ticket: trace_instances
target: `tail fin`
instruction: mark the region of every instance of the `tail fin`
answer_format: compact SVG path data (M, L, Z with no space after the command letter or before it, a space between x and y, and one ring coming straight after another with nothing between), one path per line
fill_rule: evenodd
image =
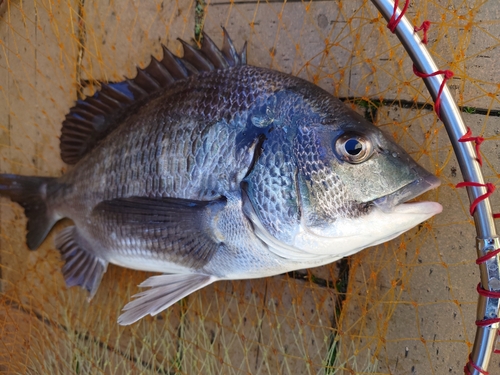
M36 250L43 241L57 220L54 216L49 213L46 202L46 198L47 184L55 180L55 178L41 177L23 176L11 174L0 174L0 196L4 196L19 204L24 208L25 214L28 220L27 227L27 244L30 250Z

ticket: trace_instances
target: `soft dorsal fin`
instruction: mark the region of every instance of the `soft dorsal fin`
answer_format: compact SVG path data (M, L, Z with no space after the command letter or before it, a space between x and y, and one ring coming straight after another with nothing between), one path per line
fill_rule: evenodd
M77 101L75 106L71 108L63 122L60 143L61 159L68 164L75 164L120 123L119 119L126 113L128 109L141 102L152 94L190 76L203 72L218 70L246 64L246 42L240 54L237 52L226 30L223 27L224 37L223 46L220 50L207 35L203 32L203 41L200 48L193 47L181 40L183 48L183 58L175 56L163 45L163 59L160 61L153 57L149 65L143 69L137 68L137 74L135 78L115 83L101 83L101 89L85 99Z

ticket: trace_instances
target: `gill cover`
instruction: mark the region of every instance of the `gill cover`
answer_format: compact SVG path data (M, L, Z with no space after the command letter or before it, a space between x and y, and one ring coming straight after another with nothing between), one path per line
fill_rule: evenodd
M251 170L241 183L245 198L252 207L254 217L249 219L255 223L257 219L260 225L273 237L283 243L292 243L300 222L300 211L297 184L297 169L294 155L293 142L296 130L296 122L300 119L308 118L306 111L310 111L298 94L284 89L256 103L249 113L245 133L247 137L254 138L261 135L264 139Z

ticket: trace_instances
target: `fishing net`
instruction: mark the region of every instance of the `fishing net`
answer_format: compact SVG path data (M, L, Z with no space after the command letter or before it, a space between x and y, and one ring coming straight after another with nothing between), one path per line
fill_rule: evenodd
M441 202L444 212L392 241L330 265L257 280L218 282L188 297L155 317L148 317L126 328L115 323L122 307L150 274L110 266L93 301L87 302L87 293L77 288L67 290L60 270L62 262L54 246L54 235L69 222L59 223L38 251L30 252L25 245L25 219L22 209L5 198L0 200L0 372L8 374L278 374L461 374L474 340L479 271L475 263L475 233L465 190L454 187L463 179L442 123L437 118L424 82L413 74L411 61L374 6L368 1L267 2L257 1L89 1L1 1L0 10L0 172L59 177L66 169L59 156L60 123L77 98L95 91L99 81L118 81L135 75L137 65L144 68L152 56L161 57L161 43L181 55L179 38L189 41L204 29L219 46L222 41L221 25L225 26L238 48L248 41L249 63L291 73L313 82L337 96L390 134L421 164L441 178L442 186L422 198ZM485 179L496 184L500 175L498 142L500 123L499 85L492 79L500 74L498 50L500 24L496 2L449 0L423 0L410 5L406 15L414 25L431 20L428 47L437 65L456 74L448 83L472 132L487 139L481 146ZM500 373L498 356L492 358L490 374Z

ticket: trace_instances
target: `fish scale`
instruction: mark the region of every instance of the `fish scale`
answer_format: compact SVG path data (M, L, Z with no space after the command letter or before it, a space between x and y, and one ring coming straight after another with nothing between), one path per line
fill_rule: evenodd
M65 216L74 222L57 235L55 244L65 263L62 270L67 286L81 286L94 296L109 263L129 268L163 273L145 280L140 286L149 288L127 304L118 320L119 324L130 324L147 315L155 315L191 293L217 280L263 277L298 269L326 264L392 238L441 211L441 206L433 202L405 203L440 184L439 180L421 167L400 147L380 130L325 91L309 82L273 70L246 65L246 49L238 54L225 30L222 50L205 34L200 50L183 43L184 58L176 57L165 48L162 61L153 58L148 68L138 70L136 78L102 85L100 91L76 103L63 122L61 137L61 158L74 166L61 178L49 178L0 174L0 193L23 206L28 220L27 244L32 251L39 246L55 223Z
M305 183L311 186L309 198L312 204L317 207L314 217L308 220L315 220L318 215L325 219L329 217L331 221L338 217L349 218L354 218L363 214L364 210L349 194L346 186L338 176L329 172L329 167L323 161L320 156L325 152L320 149L316 135L307 127L300 127L298 136L294 144L295 150L297 154L302 155L298 159L298 167L302 172L305 179Z

